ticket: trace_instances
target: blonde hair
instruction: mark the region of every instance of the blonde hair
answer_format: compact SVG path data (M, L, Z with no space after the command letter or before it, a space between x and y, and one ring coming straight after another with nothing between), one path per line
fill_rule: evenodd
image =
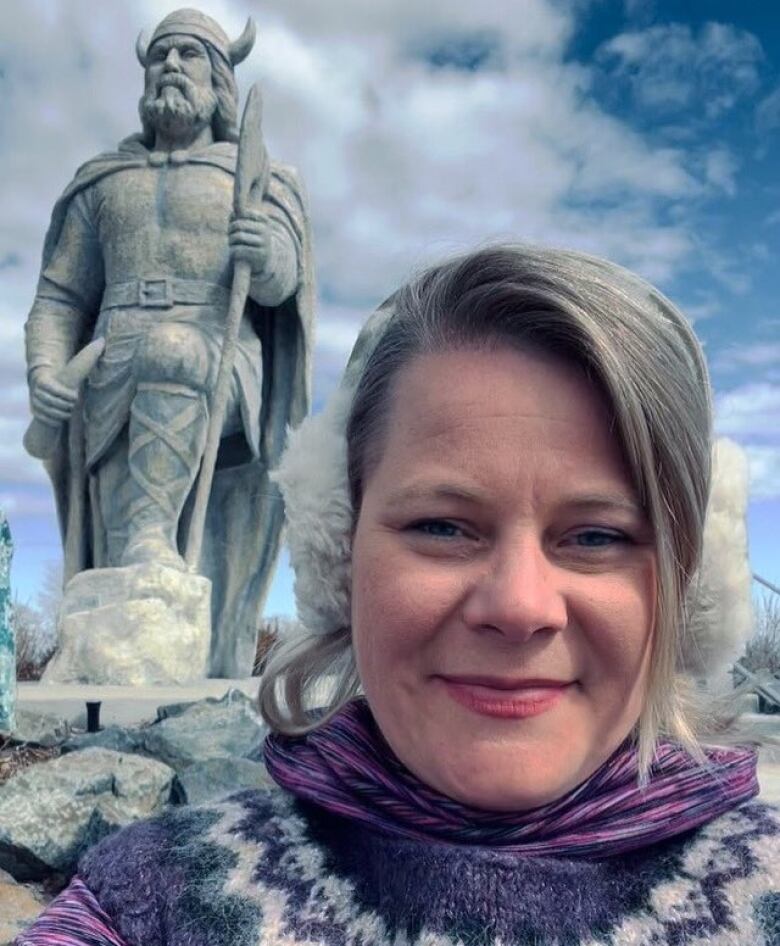
M347 476L353 528L359 514L363 485L379 460L392 402L392 384L399 371L419 354L462 348L507 346L548 351L581 367L605 397L636 491L654 531L657 557L657 605L650 674L644 706L635 730L642 772L647 773L658 738L676 740L701 760L699 740L704 723L694 683L680 669L688 626L687 599L700 560L711 473L712 403L708 374L702 350L686 319L669 300L642 279L607 261L571 251L504 245L485 248L426 270L402 288L382 307L392 312L373 348L360 340L356 346L366 364L349 368L358 378L346 421ZM307 631L278 645L271 654L260 687L259 701L262 715L274 730L293 735L318 728L361 690L347 625L327 633ZM326 676L333 678L330 696L315 717L311 712L311 697Z

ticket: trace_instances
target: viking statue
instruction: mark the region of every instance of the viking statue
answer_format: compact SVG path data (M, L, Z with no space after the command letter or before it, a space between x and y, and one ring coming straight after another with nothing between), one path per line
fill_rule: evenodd
M46 463L56 491L65 555L66 579L84 570L151 563L182 571L188 523L207 434L212 394L220 360L233 264L241 259L252 267L249 296L241 321L212 489L208 497L205 534L197 571L211 579L212 626L211 675L249 675L256 622L277 556L283 515L279 494L267 476L279 456L287 427L299 423L308 411L312 324L312 266L306 207L295 171L273 162L266 190L240 218L231 215L237 156L237 90L233 68L249 54L255 38L251 20L240 38L231 42L214 19L186 8L165 17L148 40L139 36L136 53L145 71L145 89L139 105L143 130L83 165L56 204L45 242L39 284L25 330L32 412L40 422L62 425L58 444ZM106 343L81 392L63 381L65 366L94 338Z

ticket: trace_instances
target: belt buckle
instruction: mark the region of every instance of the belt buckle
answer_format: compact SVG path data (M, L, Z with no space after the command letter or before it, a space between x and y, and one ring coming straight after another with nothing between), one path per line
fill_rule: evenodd
M171 308L174 303L173 286L171 277L152 277L139 280L138 299L141 308Z

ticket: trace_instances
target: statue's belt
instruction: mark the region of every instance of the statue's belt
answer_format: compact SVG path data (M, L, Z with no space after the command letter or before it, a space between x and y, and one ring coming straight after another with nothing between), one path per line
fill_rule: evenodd
M122 307L131 307L167 309L177 304L193 305L208 304L229 304L230 288L221 285L200 281L162 276L151 277L119 283L110 284L105 288L101 304L101 310Z

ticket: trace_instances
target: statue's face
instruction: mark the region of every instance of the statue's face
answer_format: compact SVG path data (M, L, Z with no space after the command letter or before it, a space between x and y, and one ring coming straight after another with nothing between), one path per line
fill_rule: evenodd
M197 86L211 88L211 61L205 46L201 41L194 37L182 34L176 34L158 39L147 52L146 83L146 91L150 92L153 87L159 94L167 84L177 88L176 75L183 76Z
M141 102L141 109L144 117L153 127L175 135L178 131L189 132L194 125L204 126L210 123L216 104L216 98L212 85L212 69L210 57L205 45L195 37L183 34L176 34L158 39L148 50L145 78L145 92Z

